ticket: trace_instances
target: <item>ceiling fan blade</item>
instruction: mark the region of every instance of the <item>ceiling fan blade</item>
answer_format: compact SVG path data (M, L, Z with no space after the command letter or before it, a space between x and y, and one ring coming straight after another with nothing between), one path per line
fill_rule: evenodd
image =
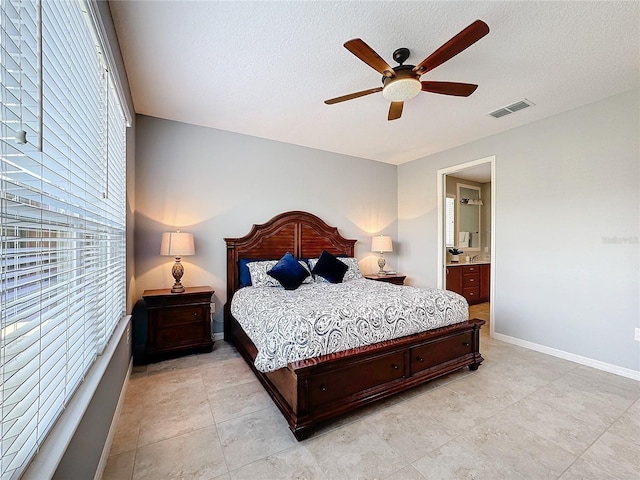
M404 102L400 101L401 102L391 102L391 103L388 115L388 119L389 121L393 120L398 119L401 117L403 109Z
M419 75L421 75L435 68L461 52L476 42L489 33L489 28L487 24L480 20L476 20L447 42L418 65L414 67L413 71Z
M457 96L468 97L478 88L478 85L472 84L452 82L424 81L422 82L422 91L440 94Z
M381 58L375 51L362 40L358 38L347 41L343 46L365 63L383 75L390 78L396 75L392 67L388 65L386 61Z
M330 105L341 102L357 98L382 91L384 89L381 87L377 87L372 89L362 91L338 97L324 101L324 103Z

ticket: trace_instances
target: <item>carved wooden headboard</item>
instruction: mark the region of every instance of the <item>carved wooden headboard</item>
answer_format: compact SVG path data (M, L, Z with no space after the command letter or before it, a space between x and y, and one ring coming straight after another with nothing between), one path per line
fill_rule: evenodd
M336 255L354 256L354 246L357 240L343 238L335 227L331 227L318 217L310 213L301 211L291 211L280 214L263 224L254 224L248 234L239 238L225 238L227 249L227 301L225 305L225 319L229 313L231 298L239 286L238 260L242 258L271 259L279 259L288 251L297 258L316 258L325 250Z

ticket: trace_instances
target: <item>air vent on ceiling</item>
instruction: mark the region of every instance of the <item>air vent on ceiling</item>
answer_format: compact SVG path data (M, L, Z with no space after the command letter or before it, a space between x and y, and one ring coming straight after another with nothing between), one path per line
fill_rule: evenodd
M533 103L526 98L522 100L514 103L505 107L500 108L487 114L495 118L499 118L521 110L530 107L536 104Z

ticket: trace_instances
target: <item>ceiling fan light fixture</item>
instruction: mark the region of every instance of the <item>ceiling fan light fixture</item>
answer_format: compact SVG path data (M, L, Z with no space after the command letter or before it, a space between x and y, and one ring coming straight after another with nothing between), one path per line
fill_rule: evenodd
M384 98L393 102L403 102L416 96L422 89L422 83L416 78L395 78L386 81L382 92Z

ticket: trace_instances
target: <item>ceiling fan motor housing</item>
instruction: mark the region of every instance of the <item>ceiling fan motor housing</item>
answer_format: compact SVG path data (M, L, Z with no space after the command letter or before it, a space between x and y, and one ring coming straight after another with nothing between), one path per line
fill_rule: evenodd
M393 53L393 59L400 65L401 65L407 60L410 55L410 50L407 48L401 47L403 48L396 49Z

